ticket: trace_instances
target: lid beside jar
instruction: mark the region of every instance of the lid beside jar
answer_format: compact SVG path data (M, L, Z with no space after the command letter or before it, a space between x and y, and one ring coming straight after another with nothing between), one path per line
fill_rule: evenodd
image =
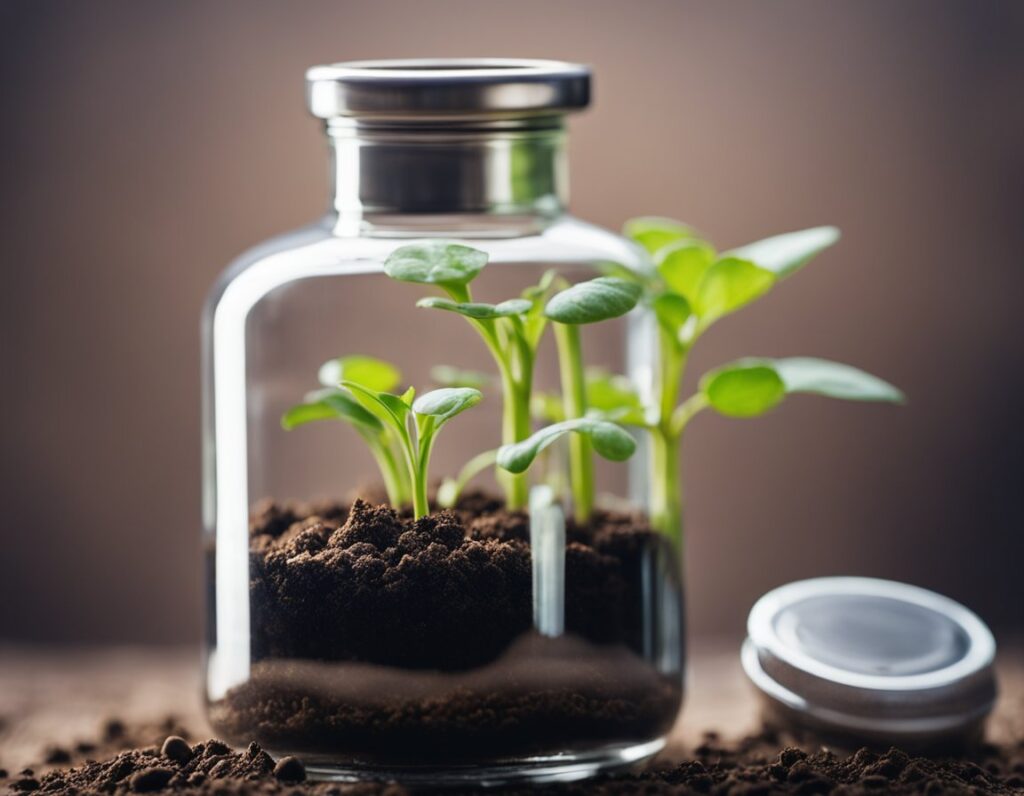
M480 120L513 117L553 116L586 107L590 98L590 69L583 65L551 60L528 59L481 58L477 59L405 59L352 61L312 67L306 72L308 104L312 115L325 119L344 117L392 121L459 118Z
M769 592L754 605L748 620L748 636L742 651L743 668L773 709L796 724L868 740L914 745L952 738L976 730L993 707L996 694L994 671L995 642L987 626L969 609L934 592L897 582L857 577L832 577L795 582Z

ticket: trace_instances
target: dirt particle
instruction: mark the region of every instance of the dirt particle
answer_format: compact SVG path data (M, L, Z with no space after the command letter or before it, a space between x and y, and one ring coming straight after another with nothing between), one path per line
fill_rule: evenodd
M284 782L295 783L304 781L306 777L306 773L305 768L301 761L292 756L287 756L280 759L274 767L273 773L276 778Z
M164 788L174 775L174 771L168 768L158 767L151 767L134 773L129 780L129 784L132 791L137 792L151 792L158 791Z
M187 741L179 736L169 736L165 740L161 747L161 754L177 763L183 765L189 762L192 757L192 750Z

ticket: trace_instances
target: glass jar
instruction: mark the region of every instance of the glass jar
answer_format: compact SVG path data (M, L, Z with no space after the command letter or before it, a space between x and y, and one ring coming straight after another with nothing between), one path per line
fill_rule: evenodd
M644 254L619 236L568 216L564 115L588 104L590 71L580 66L542 60L356 62L315 68L307 73L310 111L324 121L332 152L333 202L324 219L248 251L226 270L211 294L204 316L204 521L210 574L206 703L213 728L232 743L257 741L276 754L300 754L314 775L339 778L378 777L433 784L576 778L644 759L660 749L682 702L683 642L679 550L646 522L644 455L624 464L596 460L596 508L585 513L567 497L565 462L586 446L552 445L525 475L490 467L499 443L521 440L558 412L559 368L551 331L536 345L532 382L518 372L518 393L491 375L508 337L487 348L477 320L415 304L437 290L388 277L384 263L402 246L452 241L486 254L487 264L472 282L474 302L497 302L604 274L644 267ZM448 422L429 459L428 512L412 511L401 451L382 446L358 410L376 407L351 382L397 395L413 384L421 395L439 382L482 401ZM654 324L640 309L586 329L576 338L588 366L628 375L637 391L650 390ZM453 481L436 485L475 457L474 478L454 500ZM298 404L290 420L336 419L300 425L281 418Z

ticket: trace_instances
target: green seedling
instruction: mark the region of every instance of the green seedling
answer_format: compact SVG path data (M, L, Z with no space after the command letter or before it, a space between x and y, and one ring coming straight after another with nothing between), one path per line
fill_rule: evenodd
M603 321L622 316L634 308L641 297L642 288L639 284L616 277L600 277L564 288L551 298L544 309L544 315L553 322L558 351L564 422L549 428L559 428L587 416L589 408L588 396L579 326ZM589 520L594 504L594 477L591 447L594 431L576 433L569 439L569 480L573 498L573 509L576 521L582 524Z
M487 263L489 255L471 247L440 241L400 247L387 258L384 265L385 273L395 280L436 287L446 295L422 298L416 306L456 313L464 317L481 337L496 364L502 389L502 443L511 444L526 439L531 433L529 408L533 385L533 375L537 349L547 323L543 313L543 303L554 275L548 273L538 285L524 291L522 296L494 304L473 302L470 285ZM527 481L522 475L499 471L499 481L505 493L507 507L522 510L527 504Z
M470 388L443 388L429 392L416 399L413 387L401 395L377 391L355 382L342 381L340 386L351 391L360 404L379 419L394 435L398 441L413 489L412 500L414 517L418 519L429 514L427 490L430 458L438 432L452 418L478 403L482 398L480 391Z
M648 251L655 267L648 273L637 275L659 326L654 407L649 407L641 424L651 432L651 523L673 539L681 533L682 509L679 458L680 441L690 420L707 407L729 417L753 417L771 410L788 394L810 393L839 399L896 403L904 401L901 391L876 377L846 365L813 358L740 360L705 374L696 393L680 402L680 391L687 358L695 342L713 323L758 299L837 241L840 232L833 227L819 227L771 237L721 254L689 226L663 218L639 218L626 223L624 232ZM628 408L625 423L639 418Z
M320 370L320 382L336 384L308 394L304 402L291 408L282 418L283 428L290 429L314 420L337 419L349 422L363 437L378 463L390 501L396 509L411 503L416 519L429 514L427 490L430 457L439 431L452 418L478 403L482 398L480 391L472 388L440 388L416 398L412 387L401 395L390 392L400 381L399 371L387 363L367 357L345 357L327 362Z
M390 391L400 383L401 374L392 364L367 356L350 356L329 360L319 369L318 379L323 387L306 395L303 402L289 409L282 418L282 427L289 430L313 421L326 420L339 420L350 424L366 443L379 468L390 503L397 508L410 504L412 500L412 483L403 462L398 438L376 415L369 411L348 391L339 386L343 380L361 384L371 390Z

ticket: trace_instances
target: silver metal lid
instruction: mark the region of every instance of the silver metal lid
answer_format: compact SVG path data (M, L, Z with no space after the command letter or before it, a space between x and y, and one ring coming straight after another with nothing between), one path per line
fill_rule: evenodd
M516 116L555 115L588 106L590 96L590 69L582 65L550 60L485 58L481 59L412 59L353 61L312 67L306 73L308 105L313 116L325 119L348 117L397 121L458 117L483 119Z
M996 692L993 665L996 644L987 626L969 609L934 592L897 582L857 577L832 577L795 582L769 592L755 604L748 618L748 637L742 648L742 663L748 676L763 694L770 710L795 723L826 731L892 743L926 743L978 729L994 703Z

